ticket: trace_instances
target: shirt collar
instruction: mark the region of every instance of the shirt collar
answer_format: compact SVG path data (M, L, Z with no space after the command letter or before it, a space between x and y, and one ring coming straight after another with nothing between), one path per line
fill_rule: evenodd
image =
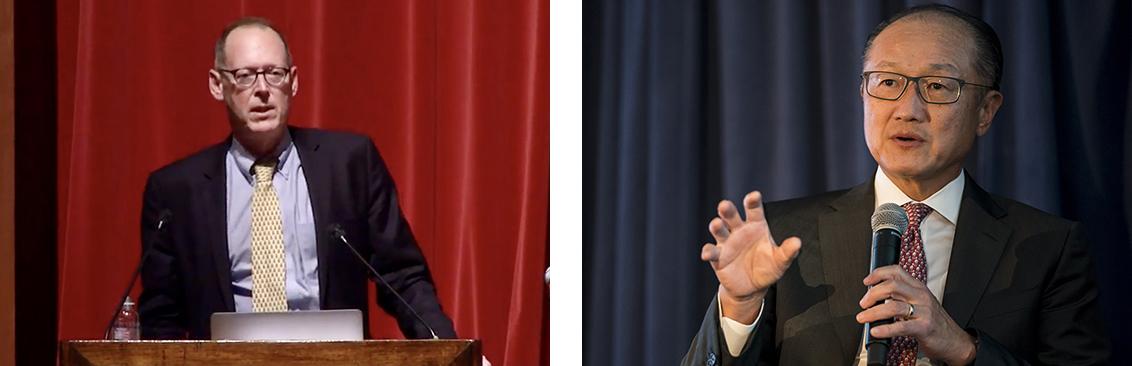
M956 225L963 191L965 187L965 172L961 170L958 176L939 190L921 202L929 206L941 215L953 225ZM894 203L900 205L914 201L898 188L878 166L874 181L874 187L876 195L876 206L885 203Z
M249 183L254 183L254 176L252 172L252 167L257 158L252 154L233 136L229 152L234 159L239 171ZM285 130L283 136L274 153L278 160L276 167L276 174L280 174L284 179L288 179L288 170L283 169L287 161L293 146L289 131Z

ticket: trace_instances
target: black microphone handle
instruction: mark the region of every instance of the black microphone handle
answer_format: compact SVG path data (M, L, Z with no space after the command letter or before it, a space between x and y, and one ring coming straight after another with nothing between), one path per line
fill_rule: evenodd
M132 288L135 284L142 268L151 251L152 246L144 248L141 259L136 266L135 270L125 291L118 302L116 309L104 332L104 339L109 339L111 330L116 323L118 316L122 309L124 302L131 292ZM160 212L158 222L156 226L157 235L163 233L168 220L171 216L171 212L167 209Z
M901 235L894 229L881 229L873 234L872 253L870 264L870 273L878 268L898 263L901 243ZM881 366L885 365L891 339L885 338L874 338L870 333L871 328L892 323L892 319L883 319L865 324L864 331L866 339L867 359L867 364L871 366L876 365Z
M433 329L399 293L389 284L384 279L376 270L348 241L345 236L344 230L338 225L331 225L331 231L332 235L341 242L363 263L373 276L391 292L411 313L416 319L428 329L433 339L439 339Z

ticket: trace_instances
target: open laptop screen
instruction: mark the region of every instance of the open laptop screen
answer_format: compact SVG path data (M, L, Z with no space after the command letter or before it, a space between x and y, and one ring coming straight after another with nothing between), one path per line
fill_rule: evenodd
M337 310L243 313L222 312L213 314L211 318L211 338L215 340L363 340L363 323L361 311L356 309Z

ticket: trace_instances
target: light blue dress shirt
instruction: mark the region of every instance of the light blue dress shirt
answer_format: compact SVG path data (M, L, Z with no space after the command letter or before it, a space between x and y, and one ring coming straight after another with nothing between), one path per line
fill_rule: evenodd
M285 276L285 290L289 310L320 310L319 293L318 264L316 244L316 235L309 193L300 159L288 132L284 137L276 151L279 161L272 182L279 200L283 229ZM237 312L253 312L251 293L254 289L252 283L251 237L251 207L255 184L252 167L256 158L234 138L226 157L227 183L227 225L229 256L231 267L232 291Z

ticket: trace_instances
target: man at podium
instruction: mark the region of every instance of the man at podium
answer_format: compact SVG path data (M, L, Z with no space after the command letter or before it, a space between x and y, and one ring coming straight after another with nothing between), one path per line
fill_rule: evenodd
M208 72L211 96L225 104L232 134L219 143L152 172L145 187L141 222L143 246L148 252L142 271L143 291L138 305L143 339L210 339L210 316L217 312L272 312L331 309L366 309L368 270L343 241L347 239L413 308L409 308L383 287L378 287L378 304L396 319L406 338L430 338L429 326L441 338L455 338L452 322L441 309L427 264L401 211L395 184L373 142L366 136L287 126L289 103L298 91L298 69L293 63L284 35L264 19L244 18L227 26L215 44L215 67ZM414 308L427 325L412 315Z

